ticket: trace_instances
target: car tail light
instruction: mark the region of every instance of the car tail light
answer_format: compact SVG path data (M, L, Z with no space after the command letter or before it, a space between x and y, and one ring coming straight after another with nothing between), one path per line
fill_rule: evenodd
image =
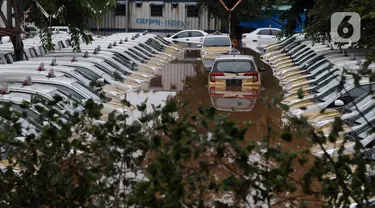
M210 90L210 96L213 97L219 97L223 96L223 94L215 93L215 87L211 87Z
M246 37L246 35L242 35L242 39L245 39Z
M258 80L258 72L246 72L246 74L245 72L243 76L252 76L253 78L253 82L257 82Z
M218 76L224 76L224 73L220 72L211 72L209 76L210 76L210 80L211 82L215 82L215 77Z

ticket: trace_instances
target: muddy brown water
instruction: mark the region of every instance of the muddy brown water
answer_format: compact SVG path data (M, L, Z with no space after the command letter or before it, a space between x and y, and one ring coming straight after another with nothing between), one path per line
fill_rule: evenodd
M133 104L139 104L147 98L149 104L162 104L169 98L174 98L178 100L188 100L188 109L198 111L199 105L210 106L215 106L216 98L210 96L208 85L208 73L204 69L200 59L200 55L198 50L185 50L178 58L167 65L161 72L159 76L151 80L149 90L137 92L127 93L127 99ZM259 89L259 93L257 98L252 100L252 109L248 111L234 112L217 110L220 113L228 114L228 119L235 121L240 125L248 121L252 123L245 136L245 141L262 141L267 134L266 125L271 124L273 135L273 144L279 144L286 150L301 150L310 147L310 143L306 138L299 139L295 139L291 142L287 142L281 139L279 134L282 130L282 110L279 108L271 108L266 104L274 97L279 97L281 94L281 89L278 84L278 80L273 77L271 68L260 61L259 56L250 50L243 50L244 54L253 55L259 68L266 69L261 72L261 77L262 85ZM293 177L299 179L304 173L308 167L302 167L296 162L294 165L295 171ZM234 98L223 101L226 105L236 105L239 99ZM141 113L133 112L134 119ZM311 197L302 196L301 200L307 200Z

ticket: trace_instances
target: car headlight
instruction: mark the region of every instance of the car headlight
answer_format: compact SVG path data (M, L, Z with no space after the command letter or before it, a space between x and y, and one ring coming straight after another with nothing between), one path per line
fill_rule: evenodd
M205 50L201 50L201 55L203 55L203 56L208 54Z

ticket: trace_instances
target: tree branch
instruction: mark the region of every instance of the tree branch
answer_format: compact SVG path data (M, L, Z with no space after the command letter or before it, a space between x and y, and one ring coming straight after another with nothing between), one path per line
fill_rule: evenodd
M0 14L1 18L5 25L5 27L9 28L9 25L7 19L4 14L2 10L0 10Z

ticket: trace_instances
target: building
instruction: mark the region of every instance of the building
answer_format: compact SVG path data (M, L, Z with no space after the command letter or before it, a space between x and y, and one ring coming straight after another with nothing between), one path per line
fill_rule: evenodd
M113 11L108 13L103 16L102 21L99 25L93 21L89 21L90 27L93 31L114 32L126 31L127 27L129 32L137 32L147 30L153 33L173 33L185 29L201 29L210 32L221 29L221 24L220 20L209 17L208 11L200 11L197 7L197 3L193 0L128 0L128 18L126 15L126 0L117 0L117 7L113 9Z

